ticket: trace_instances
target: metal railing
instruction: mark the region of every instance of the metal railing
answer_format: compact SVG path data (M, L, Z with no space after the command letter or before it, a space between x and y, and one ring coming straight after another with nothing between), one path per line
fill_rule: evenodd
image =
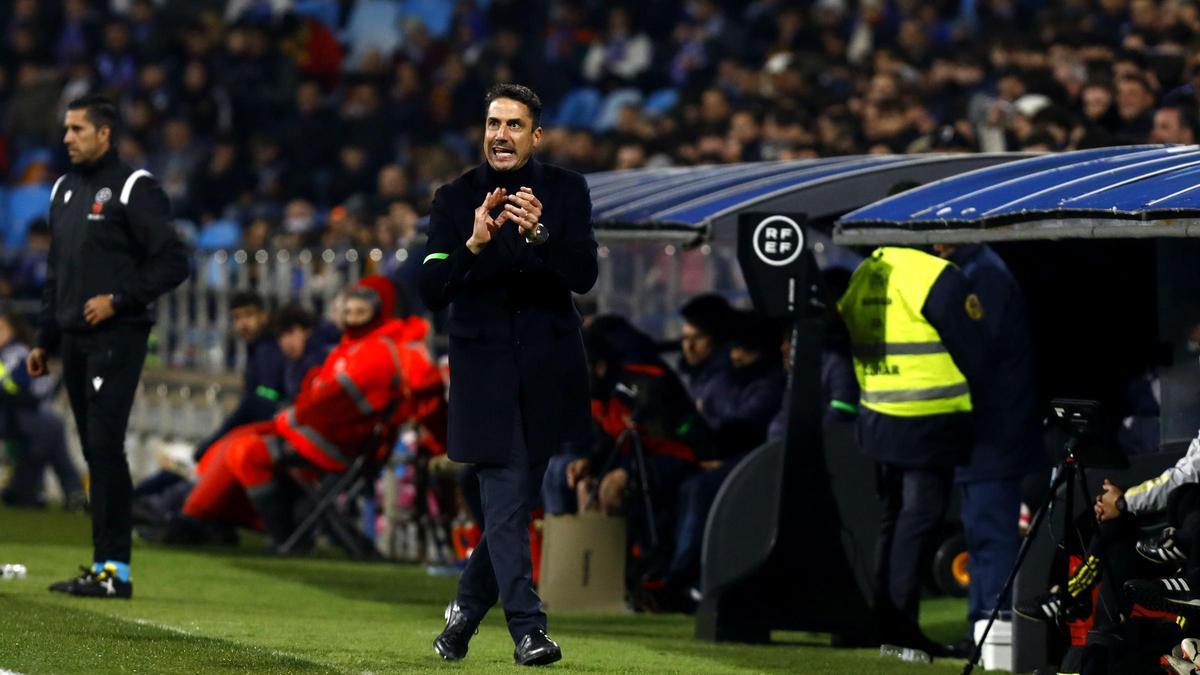
M193 274L184 283L158 301L150 368L190 369L208 373L240 372L245 362L245 348L233 338L228 306L233 292L255 289L274 308L293 301L321 315L327 312L336 294L366 274L393 271L408 260L408 250L326 250L222 252L195 254ZM599 279L585 299L595 303L598 313L620 313L658 339L678 334L677 310L686 299L699 293L717 291L736 299L747 293L734 252L705 243L688 248L681 242L639 238L601 237L599 251Z
M318 249L298 251L222 251L196 254L190 278L158 302L150 355L130 418L127 448L133 475L139 479L156 471L166 458L189 451L216 429L242 392L240 375L246 362L245 347L233 337L229 309L230 297L239 290L255 289L274 308L294 301L319 314L327 313L337 293L366 274L393 271L408 260L408 251ZM606 236L600 233L599 280L586 298L601 313L620 313L658 339L678 334L677 310L686 299L698 293L716 291L736 300L747 293L733 252L722 247L643 237ZM81 467L83 459L65 393L55 403L68 424L68 440ZM21 309L36 313L39 302L29 300Z
M231 331L229 302L234 293L245 290L256 290L272 308L295 302L321 315L327 311L337 293L360 278L366 268L383 260L383 251L374 248L364 256L354 249L339 251L326 249L322 251L224 251L194 255L194 269L188 280L158 301L154 343L151 352L162 367L195 369L207 372L241 371L245 362L245 347L234 339Z

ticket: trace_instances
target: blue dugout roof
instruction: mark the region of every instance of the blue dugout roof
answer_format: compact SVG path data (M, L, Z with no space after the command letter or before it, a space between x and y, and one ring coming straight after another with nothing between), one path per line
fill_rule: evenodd
M1200 236L1200 211L1200 146L1144 145L1049 154L955 175L871 204L843 216L835 227L834 242L846 244L862 244L1039 239L1070 237Z
M650 168L587 174L593 205L593 221L599 229L664 234L670 232L706 235L718 221L745 211L764 210L803 212L811 218L836 216L886 194L886 188L899 180L935 180L944 176L1029 156L1020 154L850 156L816 159L686 167Z

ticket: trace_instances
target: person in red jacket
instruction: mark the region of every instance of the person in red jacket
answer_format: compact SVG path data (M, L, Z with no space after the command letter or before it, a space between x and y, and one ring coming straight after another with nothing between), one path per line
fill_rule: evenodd
M342 472L363 452L382 458L392 447L401 424L414 419L428 432L424 443L434 452L444 447L446 412L442 376L432 362L423 342L429 325L421 318L392 319L396 290L387 278L375 276L365 278L347 292L344 309L345 329L342 341L308 377L294 403L278 413L271 422L239 427L218 441L198 469L201 478L183 508L183 514L191 519L254 526L261 522L275 546L285 541L293 530L291 501L284 485L275 479L281 467L298 467L306 471Z

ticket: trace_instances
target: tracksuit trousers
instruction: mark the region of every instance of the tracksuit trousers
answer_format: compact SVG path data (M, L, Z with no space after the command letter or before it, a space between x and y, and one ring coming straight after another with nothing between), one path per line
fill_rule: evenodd
M91 505L94 561L130 562L132 485L125 449L127 425L146 355L149 326L117 323L100 327L93 332L65 332L62 339L63 376L91 479L90 501Z

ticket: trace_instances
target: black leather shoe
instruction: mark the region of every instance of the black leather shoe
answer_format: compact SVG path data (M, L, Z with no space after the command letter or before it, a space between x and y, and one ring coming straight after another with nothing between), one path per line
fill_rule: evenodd
M558 644L548 637L542 629L536 629L523 637L518 644L514 652L514 662L518 665L534 666L539 665L547 665L561 660L562 656L561 650Z
M444 613L446 625L441 634L435 639L434 644L435 651L446 661L460 660L467 655L470 638L477 632L477 626L462 610L455 600L449 604Z
M969 638L964 638L956 642L944 646L948 653L946 658L968 659L972 655L975 645L974 641Z

